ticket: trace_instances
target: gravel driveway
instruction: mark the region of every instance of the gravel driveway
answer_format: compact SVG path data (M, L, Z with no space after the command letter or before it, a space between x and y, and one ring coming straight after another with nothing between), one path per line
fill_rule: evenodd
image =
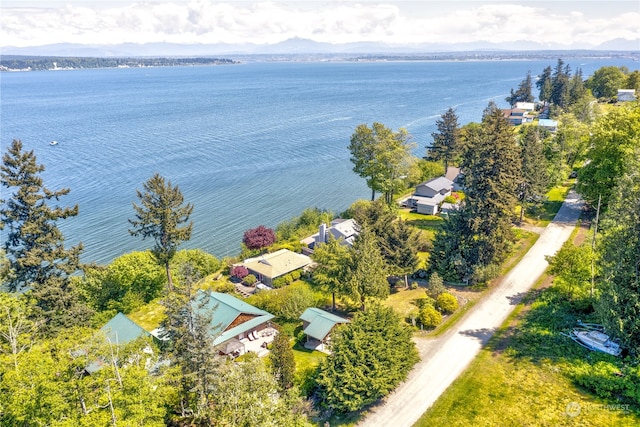
M554 220L544 230L535 244L515 267L505 276L503 280L445 334L427 342L420 342L418 346L421 352L421 361L415 366L406 382L402 384L378 406L371 409L367 417L357 424L362 427L411 427L447 388L466 368L497 329L502 324L524 295L544 272L548 265L544 256L555 254L570 236L582 210L583 204L578 195L571 190Z

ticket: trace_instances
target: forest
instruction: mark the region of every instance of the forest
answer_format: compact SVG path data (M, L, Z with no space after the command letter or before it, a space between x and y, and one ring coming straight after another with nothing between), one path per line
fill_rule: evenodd
M82 264L83 245L67 246L59 224L75 219L81 206L64 206L64 196L74 189L48 189L41 176L46 167L16 139L7 147L0 164L2 251L0 259L0 425L12 426L166 425L171 426L279 426L350 425L405 380L420 357L415 341L445 328L472 306L464 295L487 293L526 240L535 238L530 230L544 227L553 218L570 186L578 192L588 205L580 221L589 227L583 242L568 241L548 263L554 286L538 300L554 311L536 325L556 331L577 319L598 322L625 348L624 357L575 357L565 369L567 378L600 398L639 408L640 289L640 103L617 101L617 89L640 89L640 71L611 66L601 68L587 78L560 60L534 77L530 71L505 100L512 106L536 101L531 122L515 126L495 103L488 104L479 123L460 125L454 108L442 113L422 158L415 156L416 144L405 129L392 130L380 122L359 125L346 140L355 172L371 188L371 200L358 200L339 215L311 207L271 229L261 225L245 231L236 256L220 259L201 250L180 250L180 245L191 238L193 205L185 200L178 186L157 173L131 192L133 208L128 220L130 236L149 242L149 250L123 254L108 265ZM272 315L276 334L265 353L223 354L215 342L221 334L213 320L219 305L208 311L206 295L224 294ZM453 166L463 173L460 188L445 199L456 209L443 215L422 215L399 205L417 185L443 175ZM242 262L282 250L309 254L313 264L277 278L267 289L257 289L258 278ZM308 339L300 317L308 308L320 308L347 320L333 329L327 353L304 348ZM308 251L303 241L337 218L354 220L358 232L352 241L330 238ZM145 334L126 343L114 342L102 328L121 312ZM557 131L538 126L542 114L558 122ZM567 343L556 345L559 359L565 356ZM412 295L407 304L397 302L402 295ZM561 198L551 197L564 187ZM251 289L249 297L239 291Z

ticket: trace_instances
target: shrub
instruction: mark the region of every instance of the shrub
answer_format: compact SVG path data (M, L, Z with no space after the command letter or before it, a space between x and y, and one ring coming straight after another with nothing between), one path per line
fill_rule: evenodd
M420 309L421 309L428 306L434 307L435 303L434 299L428 296L427 296L423 298L419 298L415 300L415 305Z
M470 280L470 285L482 285L487 284L491 280L499 275L500 271L500 266L493 264L485 266L476 266Z
M272 287L278 289L276 288L281 288L287 284L284 279L284 277L279 277L275 279L273 279L272 283Z
M296 270L291 273L291 278L292 276L293 281L300 279L301 275L301 271L300 270Z
M429 278L428 287L426 291L428 296L436 300L440 295L446 291L442 277L435 271Z
M230 274L233 277L235 277L242 280L244 278L249 274L249 272L247 268L241 265L237 265L239 266L235 266L231 269Z
M274 230L261 225L254 229L250 229L244 232L243 238L243 242L249 250L261 249L271 245L275 242L276 238Z
M413 290L418 289L419 285L418 283L414 281L414 282L411 283L411 289Z
M449 195L444 198L443 201L445 203L455 204L457 201L457 200L453 195Z
M288 275L283 276L283 278L285 285L288 285L292 283L293 282L293 278L291 274L286 274Z
M426 328L432 329L438 326L442 321L442 314L438 311L431 305L427 305L420 310L419 316L419 320L422 325Z
M452 313L456 311L459 307L457 299L454 295L445 292L440 294L437 298L436 305L440 310L446 313Z
M258 280L257 279L255 275L251 274L249 274L244 278L243 283L248 286L252 286L256 284Z

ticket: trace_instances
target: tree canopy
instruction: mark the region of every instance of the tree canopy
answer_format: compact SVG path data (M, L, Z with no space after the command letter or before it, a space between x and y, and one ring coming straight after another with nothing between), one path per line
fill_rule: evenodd
M264 225L260 225L253 229L246 230L243 235L242 241L248 249L252 250L261 249L272 245L276 240L276 236L274 230L266 227Z
M457 114L454 109L450 107L446 112L441 115L440 119L436 120L436 126L438 131L431 134L433 138L433 144L427 150L427 158L431 160L444 162L445 171L459 153L460 149L460 131Z
M136 190L141 205L133 203L133 207L136 214L134 219L129 221L133 228L128 231L132 236L140 236L144 239L153 238L155 242L152 252L159 265L164 266L167 276L169 291L173 289L172 277L170 270L170 262L181 243L190 239L192 231L192 222L188 222L194 206L190 204L183 205L184 198L178 186L172 186L170 181L166 182L164 177L157 173L143 184L143 191Z

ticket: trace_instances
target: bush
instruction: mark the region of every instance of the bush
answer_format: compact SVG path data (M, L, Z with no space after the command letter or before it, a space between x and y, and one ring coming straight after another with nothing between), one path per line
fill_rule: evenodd
M476 266L470 280L470 285L482 285L487 284L491 280L499 275L500 271L500 266L493 264L485 266Z
M291 273L291 278L292 276L293 281L300 279L301 275L301 271L300 270L296 270Z
M451 195L444 197L443 202L446 203L454 204L458 201L457 200L454 196Z
M442 277L436 272L431 274L428 282L427 295L436 300L440 295L446 291Z
M442 321L442 314L438 311L431 305L427 305L420 310L419 317L420 322L425 328L432 329L438 326Z
M244 278L243 283L248 286L252 286L256 284L258 280L257 279L255 275L251 274L249 274Z
M285 282L284 277L279 277L277 278L272 280L272 287L277 289L280 288L284 287L287 283Z
M411 283L411 289L414 290L419 288L419 284L415 281Z
M449 314L454 312L458 309L459 305L457 299L454 295L445 292L439 295L436 302L436 306L442 311Z
M420 309L421 309L428 306L434 307L435 305L435 301L432 297L427 296L423 298L419 298L415 300L415 305Z
M235 277L242 280L243 279L250 274L247 268L241 265L237 265L239 266L235 266L231 269L230 274L233 277Z

